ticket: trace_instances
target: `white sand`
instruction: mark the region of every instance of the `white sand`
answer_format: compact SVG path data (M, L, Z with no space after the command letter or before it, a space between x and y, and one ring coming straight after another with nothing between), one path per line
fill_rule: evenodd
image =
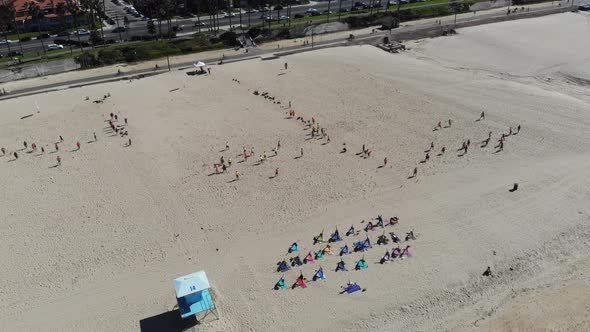
M212 76L193 77L178 72L131 82L120 82L3 101L0 116L0 144L11 152L20 149L24 140L42 145L50 152L59 134L66 140L57 154L23 153L16 162L1 156L0 269L0 326L7 331L138 331L141 320L164 313L175 305L172 278L205 269L216 292L221 318L203 327L215 331L379 330L514 329L530 318L550 320L564 312L571 316L559 321L563 330L588 330L588 320L579 311L558 309L546 304L553 299L565 306L571 298L582 308L588 307L589 246L590 196L590 90L550 72L551 57L537 57L546 46L532 42L525 48L492 46L513 32L513 24L537 33L526 37L546 41L587 27L576 13L462 30L458 36L425 41L411 52L394 56L369 46L328 49L272 61L250 61L214 67ZM321 247L312 245L312 237L323 231L326 238L336 226L342 232L380 214L400 216L400 224L391 228L401 236L413 228L419 238L411 243L413 258L384 265L374 264L386 250L375 243L380 230L369 233L375 247L364 254L369 266L368 270L333 273L338 257L330 256L322 263L328 282L309 282L307 289L273 291L272 286L281 276L275 267L293 241L300 241L304 252ZM251 92L267 91L285 105L290 99L297 113L320 121L333 142L305 140L306 130L295 120L285 119L285 109ZM126 140L103 133L110 111L128 119L132 147L124 147ZM257 167L254 159L240 164L242 145L270 153L280 138L282 147L278 156ZM493 154L497 137L519 123L523 128L520 134L508 138L503 152ZM559 54L563 69L585 64L583 56L563 50ZM208 176L221 155L234 160L228 174ZM341 286L351 279L368 289L363 293L338 295ZM522 73L506 53L528 55L529 72ZM448 152L419 165L430 142ZM468 52L483 52L485 44L493 62L469 60ZM547 313L539 317L521 307L528 298ZM501 74L534 75L539 72L553 78L550 82ZM458 157L455 150L468 138L473 144L466 156ZM453 128L432 132L436 122L453 118ZM354 155L366 143L374 152L368 160ZM576 40L575 49L590 54L590 40ZM476 146L492 130L494 139L486 149ZM286 282L293 284L299 268L285 273ZM344 257L351 271L360 253ZM480 276L486 266L492 266L493 279ZM300 269L310 279L317 264ZM41 112L23 121L19 117L35 111L37 102ZM91 103L109 92L113 96L101 104ZM407 179L415 165L419 168L418 179ZM83 143L81 151L71 152L77 139ZM520 184L518 192L507 192L514 181ZM474 122L482 110L486 112L486 121ZM58 154L63 158L62 166L53 168ZM233 183L235 169L242 173L242 179ZM344 141L350 149L346 154L339 153ZM305 157L294 160L302 146ZM220 153L228 140L231 151ZM94 131L99 141L88 144ZM279 166L279 178L269 179ZM386 156L389 166L378 169ZM466 57L454 58L455 49ZM471 31L479 31L477 44ZM546 19L561 23L548 26Z

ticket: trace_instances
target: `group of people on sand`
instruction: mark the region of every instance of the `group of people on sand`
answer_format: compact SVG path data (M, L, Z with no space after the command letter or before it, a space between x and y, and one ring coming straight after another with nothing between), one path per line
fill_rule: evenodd
M495 153L503 151L505 142L507 137L514 135L517 135L520 131L521 127L519 124L514 131L510 126L507 133L502 133L500 138L498 140L498 144L494 148L496 149ZM462 156L466 154L471 146L471 142L469 138L468 140L463 141L461 145L456 151L460 153L459 156ZM434 151L435 147L434 142L431 142L429 148L424 152L426 153L424 159L419 163L425 163L429 161L431 155ZM440 120L434 128L433 131L437 131L446 128L450 128L452 124L452 119L449 119L444 126ZM486 148L489 144L492 138L492 131L488 131L488 137L480 142L480 148ZM475 121L477 122L485 120L485 112L482 111L479 117ZM418 169L419 168L415 167L410 178L415 178L418 173ZM443 146L438 154L438 156L444 155L446 151L446 147Z
M3 157L9 154L14 158L10 161L15 161L19 159L20 155L19 153L24 153L31 154L36 152L40 152L35 156L40 156L46 153L45 147L49 147L53 144L53 151L47 153L59 153L61 145L65 144L65 140L62 135L58 135L58 141L51 144L47 144L38 146L36 142L29 143L29 142L23 140L23 148L8 153L5 147L0 147L1 157ZM122 137L124 136L128 136L128 130L127 128L128 122L127 118L124 118L124 124L119 123L119 116L113 113L110 113L110 119L108 120L109 126L113 133ZM75 148L69 152L79 151L82 147L82 143L77 139L74 143ZM55 156L57 164L53 167L61 166L62 162L61 156L59 154ZM89 142L89 143L98 141L98 137L95 131L92 135L93 141ZM129 137L125 146L131 146L131 140Z
M287 253L294 256L282 260L277 263L277 272L286 272L292 268L323 261L326 259L326 256L335 255L340 257L333 272L348 271L344 257L354 253L364 253L373 248L372 242L369 236L369 232L380 230L389 226L396 226L399 222L399 217L392 217L386 220L380 215L367 223L363 220L360 227L351 226L343 237L337 228L328 238L324 238L324 231L313 237L313 246L322 245L319 249L309 249L306 254L301 255L303 248L299 241L292 243L288 248ZM400 247L401 239L395 232L389 232L392 242L397 245L390 250L387 248L385 253L376 263L383 264L399 259L403 259L407 257L412 257L410 250L411 245L407 244L404 248ZM388 246L390 241L384 230L383 233L377 237L376 246ZM363 254L362 258L357 260L354 267L355 270L363 270L368 268L369 266ZM318 269L314 274L312 280L325 280L327 279L321 266L318 274ZM417 240L413 230L406 233L405 242ZM283 276L275 286L275 289L288 288L284 286ZM361 232L363 229L366 234L364 239L355 239ZM306 289L306 285L297 282L291 288L301 287ZM344 238L352 239L353 244L350 248ZM298 279L303 277L303 273L301 271ZM339 242L344 244L334 248ZM301 281L307 281L304 277Z

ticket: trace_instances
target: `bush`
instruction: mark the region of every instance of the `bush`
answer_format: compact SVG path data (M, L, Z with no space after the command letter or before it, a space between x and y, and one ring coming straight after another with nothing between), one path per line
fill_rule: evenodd
M50 37L51 36L47 33L43 33L39 35L38 35L37 39L46 39Z
M68 40L64 39L55 39L53 42L56 44L65 45L69 45Z
M88 68L95 67L100 65L100 61L97 58L93 53L89 53L85 52L75 58L75 61L80 64L82 68Z
M26 42L31 40L33 38L26 36L28 37L24 37L19 40L22 42Z
M225 45L230 47L239 46L240 44L237 39L237 37L238 37L236 33L232 31L229 31L224 33L219 36L220 41Z
M263 31L259 28L253 27L255 28L252 28L247 31L247 35L251 38L253 39L259 36L262 32Z
M297 14L295 14L294 17L296 19L304 18L304 15L299 13Z
M101 64L105 64L108 65L123 62L125 59L120 49L112 49L106 48L100 50L97 55L98 59L98 60Z

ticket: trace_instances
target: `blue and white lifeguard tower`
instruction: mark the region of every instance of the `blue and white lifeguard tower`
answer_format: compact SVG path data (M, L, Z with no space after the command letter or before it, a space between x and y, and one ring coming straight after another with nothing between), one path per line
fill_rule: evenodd
M216 307L210 291L210 285L207 277L205 271L201 271L174 279L174 285L178 304L182 319L184 319L194 315L199 320L196 316L201 313L204 313L200 320L202 320L211 313L218 319L219 318L216 311Z

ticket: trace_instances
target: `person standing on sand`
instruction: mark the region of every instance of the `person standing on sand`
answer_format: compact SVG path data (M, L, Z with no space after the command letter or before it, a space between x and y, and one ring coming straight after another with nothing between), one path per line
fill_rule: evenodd
M25 150L28 146L28 145L26 141L24 141L23 143Z
M303 149L304 148L301 148L300 152L300 154L301 152L300 157L303 157L304 154Z
M427 162L429 159L429 153L426 153L424 161Z
M279 174L279 168L276 168L275 171L275 176L276 178Z
M387 166L387 165L388 160L386 156L384 159L384 166L383 164L384 167Z
M228 159L228 166L229 168L232 164L232 160L231 157L229 158Z
M97 136L95 132L93 133L94 139L95 143L97 140Z
M286 62L285 61L284 66L285 70L289 69L288 68L288 63Z
M215 174L219 174L219 164L214 164Z
M115 121L118 121L118 116L116 113L114 116Z
M58 155L56 159L59 167L60 165L61 167L61 157L59 156Z
M478 120L477 121L485 120L485 115L484 111L482 111Z
M252 146L250 151L250 155L253 156L254 154L254 147Z
M60 142L64 142L64 140L62 136L60 135L59 134Z
M237 171L235 172L236 180L239 180L240 179L240 175L239 171Z
M226 148L225 149L226 151L229 150L229 142L226 142Z
M330 143L330 136L327 136L327 143Z
M41 147L41 151L43 155L45 152L44 147Z
M13 155L16 161L17 158L18 160L18 156L17 152L14 152Z
M289 108L291 108L291 104L292 105L290 100L288 106L289 104Z
M413 176L411 177L415 177L413 178L417 177L418 170L416 166L413 171Z
M434 144L432 141L430 145L430 150L428 151L434 151Z
M55 150L56 152L59 151L59 147L57 143L55 143Z
M77 150L80 150L81 145L79 141L76 142Z
M126 126L128 123L128 119L126 118L124 118L124 122Z
M132 143L130 137L128 141L128 146L131 146Z
M441 151L441 155L445 155L444 154L446 150L446 148L444 147L442 147Z
M517 128L517 130L515 134L518 134L520 132L521 126L522 125L518 125Z
M6 151L4 147L3 147L0 149L2 153L2 155L3 157L6 153Z
M281 148L281 145L280 140L279 138L277 145L277 150Z
M452 120L450 118L448 121L448 127L450 128L452 124Z

